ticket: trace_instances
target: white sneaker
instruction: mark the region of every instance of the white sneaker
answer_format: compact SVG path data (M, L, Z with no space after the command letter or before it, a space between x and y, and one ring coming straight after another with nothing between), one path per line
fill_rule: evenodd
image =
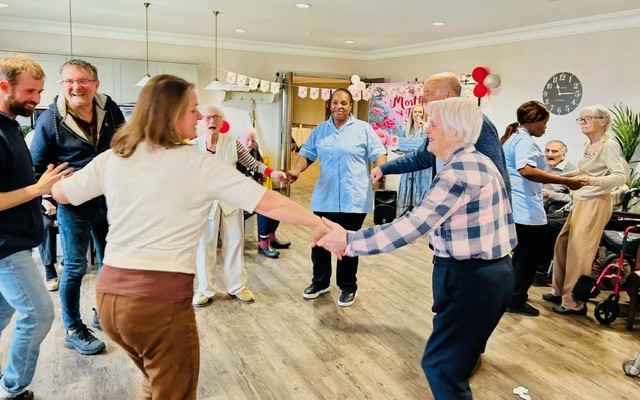
M213 301L213 297L209 297L205 295L198 291L194 294L192 301L192 304L196 307L203 307L209 305Z
M48 291L57 291L59 288L59 281L57 277L49 280L45 280L45 286Z
M230 296L234 299L244 303L252 303L255 301L255 297L251 291L245 286L245 287L235 294Z

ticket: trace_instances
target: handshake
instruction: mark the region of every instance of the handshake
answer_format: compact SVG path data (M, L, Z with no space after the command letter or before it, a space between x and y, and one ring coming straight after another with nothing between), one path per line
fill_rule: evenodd
M274 180L276 180L281 184L285 186L293 183L298 179L299 173L292 171L279 171L275 170L270 173L269 177Z

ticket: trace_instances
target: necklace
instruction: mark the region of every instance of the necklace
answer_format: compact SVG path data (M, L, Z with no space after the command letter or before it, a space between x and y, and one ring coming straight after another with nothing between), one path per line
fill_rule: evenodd
M603 135L602 137L595 142L590 144L586 146L584 152L583 151L583 156L588 159L593 158L599 151L606 139L606 136Z

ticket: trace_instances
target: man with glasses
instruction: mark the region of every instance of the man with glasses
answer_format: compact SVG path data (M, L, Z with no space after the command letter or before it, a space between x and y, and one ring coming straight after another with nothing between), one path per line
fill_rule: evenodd
M66 162L77 171L81 169L95 157L109 148L112 137L119 126L124 123L124 116L115 102L108 96L97 93L100 84L96 67L84 60L72 59L63 64L60 70L61 91L50 106L37 120L34 138L30 149L37 177L45 171L49 164L57 165ZM63 266L59 287L64 328L67 333L63 342L64 346L84 355L93 355L104 351L106 345L94 336L91 330L83 323L80 313L80 291L82 280L87 268L87 250L93 237L99 270L102 263L108 227L104 197L99 197L77 206L60 204L57 213L58 224L64 253ZM100 330L99 320L95 314L91 325Z

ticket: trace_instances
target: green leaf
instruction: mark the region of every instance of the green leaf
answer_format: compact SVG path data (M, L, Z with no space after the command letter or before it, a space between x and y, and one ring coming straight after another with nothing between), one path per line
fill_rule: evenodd
M613 110L610 110L614 117L611 122L611 130L615 133L616 138L622 149L623 155L627 162L630 162L640 142L640 114L632 111L630 107L622 104L615 104Z

